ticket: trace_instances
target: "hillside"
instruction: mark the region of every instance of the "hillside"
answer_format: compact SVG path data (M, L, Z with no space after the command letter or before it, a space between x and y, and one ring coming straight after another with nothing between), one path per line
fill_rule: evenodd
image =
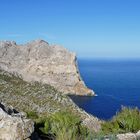
M100 128L100 122L97 118L92 116L88 114L77 106L67 95L63 95L62 93L57 91L56 89L49 85L45 84L41 84L37 82L31 83L24 81L21 78L7 72L0 70L0 96L1 102L3 102L10 106L13 106L16 110L21 111L23 111L27 113L33 112L37 113L40 117L46 116L60 111L68 111L79 116L85 125L89 127L95 131L98 131Z

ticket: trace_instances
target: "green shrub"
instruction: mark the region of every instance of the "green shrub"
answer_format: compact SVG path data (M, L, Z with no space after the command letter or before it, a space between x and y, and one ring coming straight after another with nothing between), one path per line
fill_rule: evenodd
M46 118L38 118L36 121L35 126L35 130L39 135L42 139L43 138L50 140L103 140L105 135L103 134L105 133L98 133L92 132L85 127L81 124L81 120L78 116L73 114L73 113L65 111L61 111L63 112L58 112L49 116L46 116ZM113 140L117 139L113 136L115 135L111 135L107 137L111 140Z
M45 126L38 128L41 130L42 134L50 135L54 137L57 140L84 140L88 133L87 129L83 126L82 127L81 122L79 118L79 117L76 116L69 112L58 112L46 118L44 125Z
M33 120L38 118L38 116L37 112L33 111L29 111L28 113L27 111L27 117L31 119L33 119Z
M116 133L134 132L138 132L136 131L140 130L140 110L139 112L138 108L130 108L122 107L121 111L116 114L117 115L113 117L112 120L108 121L103 124L102 125L102 131L106 134L113 133L117 134Z

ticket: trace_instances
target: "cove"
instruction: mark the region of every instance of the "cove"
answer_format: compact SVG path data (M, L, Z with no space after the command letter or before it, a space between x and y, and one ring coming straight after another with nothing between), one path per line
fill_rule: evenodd
M95 92L98 96L97 97L75 96L71 96L72 100L80 107L89 113L93 115L99 117L97 118L108 120L120 110L121 106L136 107L140 108L140 60L132 59L122 60L124 59L115 60L105 59L107 60L99 59L78 59L79 70L82 78L85 82L87 86L95 91Z

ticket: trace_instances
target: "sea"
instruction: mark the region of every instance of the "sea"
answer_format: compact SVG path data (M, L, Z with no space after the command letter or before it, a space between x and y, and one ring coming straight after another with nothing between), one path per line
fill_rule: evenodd
M94 97L80 96L71 96L72 99L76 104L87 112L101 119L108 120L112 118L123 106L132 107L138 107L140 110L140 60L136 59L112 59L114 60L108 59L78 59L78 64L80 73L83 80L87 86L89 88L93 90L98 95Z

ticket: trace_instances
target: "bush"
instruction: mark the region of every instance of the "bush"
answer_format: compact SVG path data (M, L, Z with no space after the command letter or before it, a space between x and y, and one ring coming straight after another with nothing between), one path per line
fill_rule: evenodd
M84 140L88 133L87 129L83 126L82 127L81 122L79 118L79 117L76 116L69 112L59 112L57 113L56 113L46 118L44 125L45 126L38 128L41 130L42 134L46 134L46 136L48 136L52 137L57 140Z
M130 108L122 107L121 111L116 114L117 115L113 117L112 120L108 121L103 124L102 125L102 130L105 134L114 133L114 134L119 133L134 132L138 132L136 131L140 130L140 110L139 112L138 108Z
M27 111L27 117L31 119L33 119L33 120L38 118L38 116L37 112L33 111L29 111L28 113Z

